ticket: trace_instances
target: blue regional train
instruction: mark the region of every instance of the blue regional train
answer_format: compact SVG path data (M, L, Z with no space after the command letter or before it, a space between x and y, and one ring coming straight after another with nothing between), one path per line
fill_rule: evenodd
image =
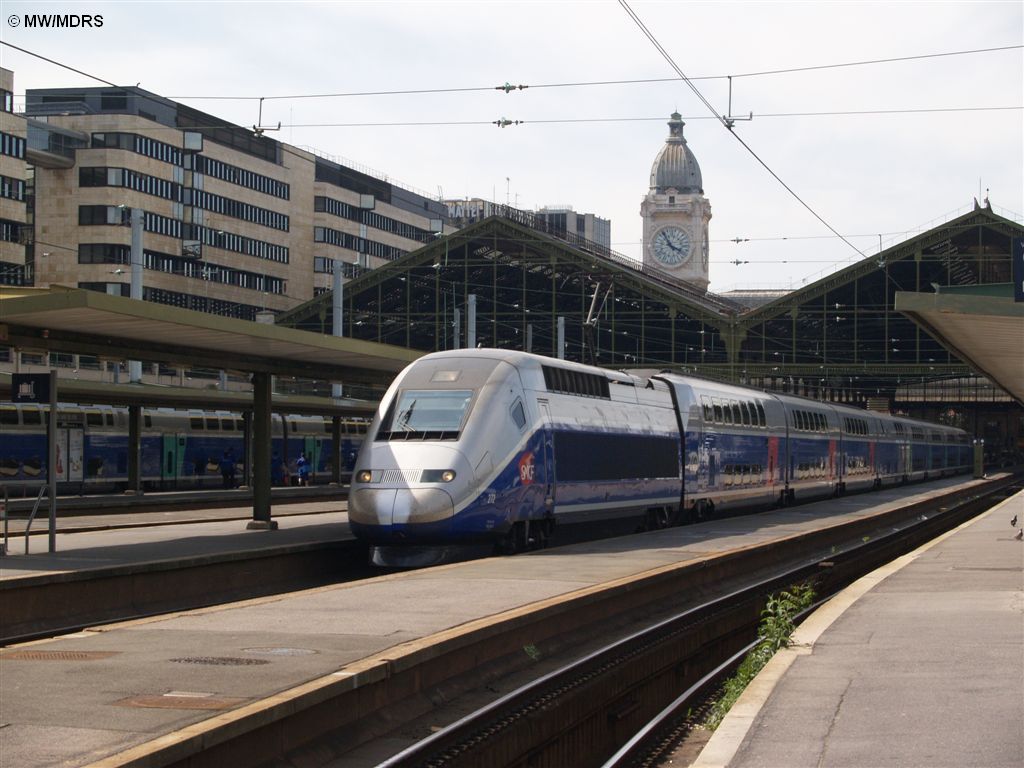
M803 398L666 373L644 377L514 351L473 349L433 353L413 362L395 379L380 405L357 459L349 499L349 522L354 535L374 546L378 564L398 563L418 545L436 548L472 542L489 542L505 553L544 545L557 523L591 523L627 517L650 529L731 513L794 503L967 471L971 462L971 441L960 429Z
M241 414L223 411L143 409L140 453L143 487L153 490L187 489L222 486L220 462L225 453L235 460L238 477L245 461L244 424ZM58 405L57 476L59 493L104 492L126 488L128 478L128 409L105 406ZM0 487L47 480L47 453L46 430L49 407L30 404L0 403ZM332 452L331 421L329 417L274 414L272 450L280 462L274 478L283 483L295 476L295 461L301 453L309 457L313 476L330 477ZM343 472L350 473L369 422L359 419L342 419L341 451Z

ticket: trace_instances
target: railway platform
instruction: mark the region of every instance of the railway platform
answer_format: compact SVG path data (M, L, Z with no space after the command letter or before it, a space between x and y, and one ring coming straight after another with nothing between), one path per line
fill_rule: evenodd
M34 768L53 766L253 765L265 760L270 743L286 748L295 731L278 724L303 718L298 730L307 732L326 722L357 741L371 725L360 719L377 706L376 729L386 732L391 707L422 712L433 706L426 688L445 683L438 675L476 674L480 656L465 650L491 643L488 653L522 656L568 621L570 610L604 611L604 598L633 603L651 587L672 588L670 580L682 567L701 572L710 584L720 566L738 554L765 548L764 563L776 562L822 522L860 538L882 515L949 493L970 493L984 482L951 478L909 488L895 489L629 537L591 542L509 558L488 558L90 628L57 638L10 646L0 651L0 750L5 764ZM187 526L72 534L67 538L96 541L88 554L68 543L61 547L62 562L31 554L38 565L31 578L82 578L100 556L139 568L164 568L168 558L128 563L135 550L167 556L166 543L178 542L172 558L184 558L187 547L219 549ZM232 531L250 546L271 545L303 518L296 515L275 532ZM998 539L983 548L1004 547L1020 556L1020 542L1002 540L1010 529L1003 520ZM105 538L128 533L142 538L134 545ZM373 765L375 759L338 760L337 766ZM991 539L997 532L985 523L975 528ZM13 581L26 574L9 574L10 557L0 564ZM1004 562L986 552L985 567ZM963 571L984 580L989 571Z
M1024 545L1014 538L1024 519L1024 491L973 520L860 579L815 612L795 633L794 645L776 655L744 693L691 768L861 768L868 766L1015 768L1024 764Z

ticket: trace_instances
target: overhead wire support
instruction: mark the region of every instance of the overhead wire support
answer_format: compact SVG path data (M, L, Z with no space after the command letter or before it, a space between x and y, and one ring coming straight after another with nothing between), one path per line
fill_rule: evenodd
M852 249L866 259L866 254L858 248L830 224L807 203L768 166L746 142L735 132L727 119L719 114L712 105L689 79L644 23L628 4L627 0L618 0L620 4L642 32L687 86L691 89L698 99L753 157L760 164L807 210L819 221Z

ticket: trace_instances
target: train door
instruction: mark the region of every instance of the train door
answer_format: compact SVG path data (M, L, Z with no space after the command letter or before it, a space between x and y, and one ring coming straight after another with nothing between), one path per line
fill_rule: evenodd
M320 461L321 447L315 436L305 436L303 439L303 446L302 450L306 457L309 463L310 475L310 483L320 469Z
M542 441L545 493L544 505L546 512L553 515L555 510L556 496L556 487L553 442L553 428L550 413L548 400L538 399L542 420Z
M160 475L162 487L172 487L176 488L185 456L186 436L177 434L164 434L162 438L162 457Z

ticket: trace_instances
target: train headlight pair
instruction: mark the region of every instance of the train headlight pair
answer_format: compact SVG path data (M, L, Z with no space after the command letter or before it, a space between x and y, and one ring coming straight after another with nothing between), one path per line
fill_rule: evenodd
M421 482L441 482L448 483L453 481L456 476L456 471L449 469L444 470L424 470L421 477Z
M448 483L453 481L456 476L455 470L449 469L443 470L423 470L420 480L422 482L430 482L435 483L439 482ZM372 470L364 469L358 471L355 476L355 481L359 483L372 483L374 479ZM382 478L378 475L378 482Z

